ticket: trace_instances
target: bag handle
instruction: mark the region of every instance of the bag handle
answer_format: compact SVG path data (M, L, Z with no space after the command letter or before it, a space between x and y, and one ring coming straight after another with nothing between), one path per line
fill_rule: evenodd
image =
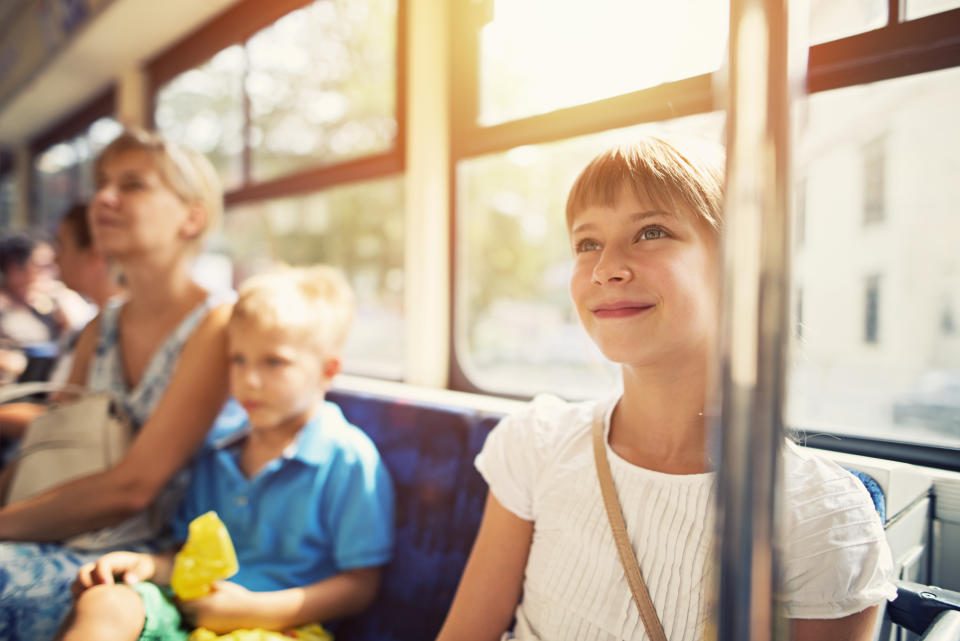
M664 631L653 604L628 537L622 510L617 497L606 451L603 421L603 403L598 403L594 413L592 433L595 465L600 485L603 501L622 565L641 619L648 635L652 641L667 641Z
M18 399L42 393L57 392L64 391L77 393L78 394L87 393L91 390L83 386L67 383L37 382L31 382L29 383L16 383L5 385L0 388L0 404L6 403Z

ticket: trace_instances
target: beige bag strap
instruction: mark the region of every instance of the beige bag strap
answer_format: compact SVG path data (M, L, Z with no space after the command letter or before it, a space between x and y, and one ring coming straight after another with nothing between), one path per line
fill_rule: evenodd
M662 625L657 615L629 540L622 511L617 497L606 451L603 423L603 404L599 403L595 411L592 428L594 457L604 504L621 562L625 572L636 605L648 635L652 641L667 641Z
M30 382L26 383L13 383L0 387L0 404L5 403L37 394L53 392L69 392L79 394L90 392L87 387L66 383L36 382Z

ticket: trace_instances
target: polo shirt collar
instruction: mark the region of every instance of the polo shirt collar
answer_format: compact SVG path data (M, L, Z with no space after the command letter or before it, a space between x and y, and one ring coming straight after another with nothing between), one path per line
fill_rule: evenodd
M339 406L324 400L315 412L300 430L295 440L286 447L282 455L283 459L295 459L310 465L323 465L331 459L333 440L328 436L346 422ZM211 445L212 449L218 451L231 448L248 435L250 431L249 423L245 422L243 427L214 441Z

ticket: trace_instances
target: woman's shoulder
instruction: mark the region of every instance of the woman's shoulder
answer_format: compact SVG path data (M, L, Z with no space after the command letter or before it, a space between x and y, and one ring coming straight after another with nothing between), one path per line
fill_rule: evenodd
M211 338L220 338L225 340L226 329L236 298L235 292L230 291L209 293L184 319L174 333L180 335L185 344L183 349L202 349L206 346L211 345Z

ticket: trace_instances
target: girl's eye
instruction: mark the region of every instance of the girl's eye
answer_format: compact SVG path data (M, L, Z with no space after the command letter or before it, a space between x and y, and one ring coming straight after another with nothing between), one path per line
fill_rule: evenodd
M583 252L590 251L598 250L600 248L600 244L596 240L590 239L584 239L577 242L575 246L575 250L578 254Z
M282 358L278 357L268 357L266 360L266 364L270 367L280 367L286 364L286 360Z
M230 357L230 361L232 365L241 365L245 364L245 360L243 356L237 354Z
M658 227L649 227L642 229L638 236L638 240L655 240L667 237L666 231Z
M143 188L143 183L136 181L127 181L120 184L120 189L123 191L134 191Z

